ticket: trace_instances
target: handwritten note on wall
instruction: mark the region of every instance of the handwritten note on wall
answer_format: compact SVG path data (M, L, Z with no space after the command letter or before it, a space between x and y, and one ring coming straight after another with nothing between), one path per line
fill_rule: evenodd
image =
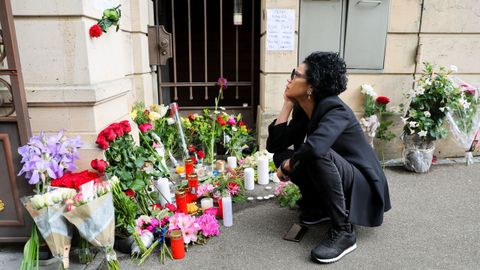
M294 51L294 40L295 18L295 11L292 9L267 9L267 15L266 38L266 47L268 51Z

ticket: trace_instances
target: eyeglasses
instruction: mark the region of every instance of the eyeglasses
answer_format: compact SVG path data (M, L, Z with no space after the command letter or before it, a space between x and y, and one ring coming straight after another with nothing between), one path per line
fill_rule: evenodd
M291 80L295 80L293 79L297 77L301 78L305 78L305 74L303 74L299 72L294 68L292 71L290 76Z

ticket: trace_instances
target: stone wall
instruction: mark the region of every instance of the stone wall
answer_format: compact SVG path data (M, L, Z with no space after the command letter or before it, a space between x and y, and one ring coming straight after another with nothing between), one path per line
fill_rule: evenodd
M63 128L69 134L80 134L85 144L81 152L82 158L79 165L83 168L89 167L89 161L100 153L94 143L98 132L112 122L127 119L130 106L134 100L140 100L149 104L153 102L155 90L148 60L147 26L152 20L152 1L146 0L98 1L82 0L14 0L12 4L29 110L33 132L56 132ZM91 39L89 35L89 28L101 18L104 7L113 7L121 3L122 16L118 33L113 26L99 38Z
M391 98L391 106L396 106L405 101L403 95L414 87L414 80L422 71L422 62L427 61L446 66L455 65L459 68L458 76L472 83L480 83L480 68L477 64L480 60L480 7L477 0L455 0L449 1L423 0L390 0L390 10L384 71L368 73L349 72L349 78L348 89L341 96L361 118L363 112L362 108L363 98L359 88L363 83L371 84L379 95L386 95ZM265 52L265 40L262 36L261 51L261 83L259 113L258 117L259 141L263 148L268 134L266 127L275 118L281 107L283 101L282 96L286 81L293 67L297 65L297 52ZM395 116L393 130L399 136L386 145L386 158L401 158L402 144L399 138L402 126L399 116ZM451 136L438 144L436 152L439 157L460 156L464 152L455 144ZM296 10L298 16L298 1L287 1L263 0L262 9L273 8L292 8ZM421 46L417 63L417 47L420 42ZM262 19L262 33L264 33L265 19ZM424 1L423 16L421 9Z

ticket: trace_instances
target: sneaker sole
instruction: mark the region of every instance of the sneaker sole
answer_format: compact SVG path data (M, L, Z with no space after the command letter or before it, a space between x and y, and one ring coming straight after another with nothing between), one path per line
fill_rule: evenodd
M328 259L320 259L313 256L312 257L312 258L321 263L326 264L333 263L339 260L344 256L349 253L355 250L357 247L356 242L355 244L348 248L338 256L334 258Z
M315 221L304 221L302 220L299 222L305 225L314 225L319 224L323 222L330 221L330 218L329 217L325 217Z

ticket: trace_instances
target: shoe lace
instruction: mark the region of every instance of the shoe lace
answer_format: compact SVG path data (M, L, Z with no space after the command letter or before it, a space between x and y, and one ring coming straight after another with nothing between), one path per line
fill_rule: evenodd
M328 243L331 245L333 245L338 239L341 235L341 232L332 228L328 231L327 235Z

